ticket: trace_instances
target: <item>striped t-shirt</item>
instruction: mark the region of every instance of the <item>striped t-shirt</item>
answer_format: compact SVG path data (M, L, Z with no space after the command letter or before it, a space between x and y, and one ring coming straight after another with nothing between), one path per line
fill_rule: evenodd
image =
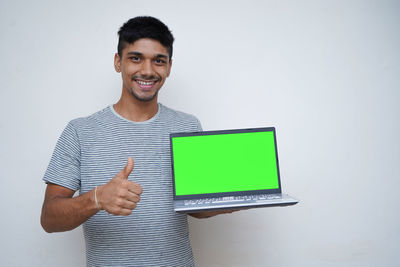
M194 262L189 238L187 215L174 213L170 160L169 134L173 132L190 131L197 131L202 130L199 121L194 116L170 109L160 103L157 114L146 122L133 122L122 117L110 106L90 116L73 120L68 124L59 139L44 177L44 182L53 183L77 191L83 194L91 190L96 186L104 184L113 178L126 164L128 157L132 157L134 161L134 168L128 179L140 184L143 189L140 202L130 216L113 216L104 211L100 211L83 224L86 246L87 266L193 266Z

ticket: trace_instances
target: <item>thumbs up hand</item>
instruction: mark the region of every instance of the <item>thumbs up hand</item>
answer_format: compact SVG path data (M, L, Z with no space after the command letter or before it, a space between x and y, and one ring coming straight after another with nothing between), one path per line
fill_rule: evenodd
M137 204L140 200L140 196L142 192L142 188L140 185L128 180L128 176L132 171L134 167L134 162L132 158L128 158L126 166L111 180L107 184L97 187L97 198L99 205L102 210L106 210L108 213L116 215L122 215L126 216L131 214L133 209L135 209Z

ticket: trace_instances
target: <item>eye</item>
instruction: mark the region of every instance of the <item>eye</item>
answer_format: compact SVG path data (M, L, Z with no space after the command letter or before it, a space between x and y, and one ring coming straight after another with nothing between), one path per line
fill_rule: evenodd
M166 64L166 61L165 60L160 58L156 58L155 61L156 64L161 65Z
M130 60L135 62L139 62L140 60L141 59L137 56L133 56L129 57Z

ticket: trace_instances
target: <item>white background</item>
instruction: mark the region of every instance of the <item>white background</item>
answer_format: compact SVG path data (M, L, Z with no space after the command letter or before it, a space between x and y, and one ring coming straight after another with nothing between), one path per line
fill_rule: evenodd
M276 126L277 132L283 190L302 200L294 207L254 209L204 220L190 219L191 239L197 266L399 266L400 220L398 204L399 195L400 131L399 119L400 81L400 1L254 1L96 1L30 1L2 0L0 4L0 163L1 175L0 266L85 266L84 244L81 228L65 233L47 234L41 228L39 220L45 187L42 178L58 137L69 120L90 114L117 101L121 91L121 78L113 69L113 56L116 50L118 28L129 18L139 15L151 15L159 18L169 26L176 38L172 73L162 90L159 100L167 106L196 115L202 122L204 130L270 126Z

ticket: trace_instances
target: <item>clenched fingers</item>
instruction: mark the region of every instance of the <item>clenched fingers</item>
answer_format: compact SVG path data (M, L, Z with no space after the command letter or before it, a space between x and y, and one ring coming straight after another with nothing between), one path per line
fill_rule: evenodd
M138 184L135 183L131 181L127 181L127 187L128 191L135 194L140 196L141 195L143 191L142 187Z

